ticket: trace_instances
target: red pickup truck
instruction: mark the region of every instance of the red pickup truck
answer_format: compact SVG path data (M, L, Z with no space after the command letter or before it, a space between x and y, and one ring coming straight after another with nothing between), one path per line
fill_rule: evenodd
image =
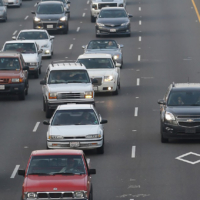
M96 169L89 169L88 163L82 150L36 150L31 153L27 166L26 170L20 169L18 171L18 175L24 176L24 182L22 188L22 200L30 200L37 199L41 200L52 199L66 199L70 200L74 199L79 200L93 200L93 193L91 179L90 174L96 174Z

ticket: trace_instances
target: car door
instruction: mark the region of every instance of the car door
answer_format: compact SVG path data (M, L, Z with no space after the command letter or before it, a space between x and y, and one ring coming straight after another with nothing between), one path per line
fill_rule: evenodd
M114 65L114 70L117 72L118 76L118 80L120 80L120 67L116 67L115 64L115 62L112 58L113 67Z
M39 48L39 44L38 46L35 42L35 48L36 46L37 53L39 64L40 67L42 64L42 53L38 53L38 52L40 49Z
M49 68L47 68L46 73L44 79L46 83L45 85L42 85L42 89L43 95L45 98L48 98L48 84L49 72L50 72Z
M53 53L53 43L54 39L50 37L50 36L47 31L48 39L51 46L51 48L50 48Z
M20 55L20 59L22 64L22 67L25 67L26 65L24 60L22 56L23 55ZM27 70L23 70L23 73L26 78L27 81L28 78L28 71Z

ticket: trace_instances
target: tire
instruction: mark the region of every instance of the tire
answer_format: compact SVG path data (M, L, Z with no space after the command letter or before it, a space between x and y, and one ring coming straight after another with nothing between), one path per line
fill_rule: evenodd
M66 29L64 29L63 34L68 34L68 24Z
M104 154L104 140L103 138L103 143L102 147L98 148L97 149L97 153L100 154Z
M39 74L41 74L41 66L39 69Z
M120 69L124 68L123 67L123 60L122 60Z
M70 13L68 13L68 19L70 19Z
M24 91L20 93L19 96L19 100L25 100L25 91Z
M39 78L39 73L40 69L38 69L37 72L36 72L34 77L37 79Z
M161 124L160 126L160 131L161 139L161 143L168 143L170 141L168 139L163 137L162 126Z
M43 98L43 111L46 111L46 107L44 97Z
M49 108L47 102L45 105L46 114L46 118L50 118L52 114L51 110Z
M91 184L91 188L89 196L89 200L93 200L93 188Z
M28 95L28 90L29 86L28 85L28 81L26 87L25 95Z
M95 21L95 16L94 18L91 14L91 22L94 23Z
M119 93L119 86L118 83L116 89L113 93L113 95L118 95Z

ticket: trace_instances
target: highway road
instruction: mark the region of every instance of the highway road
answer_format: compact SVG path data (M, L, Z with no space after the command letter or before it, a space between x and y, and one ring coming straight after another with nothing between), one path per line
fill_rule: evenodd
M107 95L95 95L96 107L99 112L109 122L105 126L105 151L104 155L98 155L93 151L86 151L86 156L90 159L91 167L97 169L97 174L93 176L94 200L139 200L143 199L152 200L198 200L200 195L199 184L200 180L199 171L200 164L198 162L200 154L199 145L200 141L172 141L168 144L161 144L160 139L160 130L159 107L156 100L163 98L169 84L173 82L199 82L200 70L200 27L199 18L196 11L200 10L200 0L179 0L127 0L127 11L134 16L131 20L132 32L132 37L113 37L117 42L124 45L124 66L121 72L121 89L118 96ZM16 169L25 168L31 151L46 148L46 136L47 126L42 124L45 117L42 107L42 93L39 81L43 78L46 67L53 60L62 60L66 59L75 60L83 51L80 46L87 44L91 39L95 39L95 33L94 24L90 22L89 0L71 0L71 18L69 22L69 31L67 35L55 33L54 48L54 56L50 59L44 59L40 79L29 78L30 87L29 94L24 102L12 97L0 98L0 190L0 200L19 200L21 196L21 187L24 179L16 174ZM8 8L8 22L0 22L0 49L5 41L9 40L22 29L32 29L32 16L31 11L35 9L36 1L23 1L22 8Z

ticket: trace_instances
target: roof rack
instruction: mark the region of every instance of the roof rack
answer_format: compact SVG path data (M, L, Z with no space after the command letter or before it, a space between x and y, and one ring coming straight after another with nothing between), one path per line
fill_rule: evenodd
M76 60L59 60L57 61L52 61L51 64L54 68L54 64L58 64L57 65L60 63L64 64L67 63L70 65L70 63L74 62L72 63L76 65L76 63L77 65ZM81 65L82 67L82 63L78 63Z

